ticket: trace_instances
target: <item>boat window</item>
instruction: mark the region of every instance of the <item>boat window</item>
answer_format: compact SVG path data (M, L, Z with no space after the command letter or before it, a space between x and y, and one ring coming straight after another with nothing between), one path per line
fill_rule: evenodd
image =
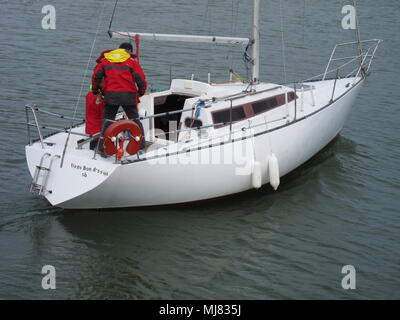
M213 120L214 124L226 123L230 123L230 119L231 109L229 108L224 110L215 112L212 113ZM246 118L245 112L244 111L243 106L239 106L241 107L236 107L232 108L232 120L233 122L242 120Z
M278 102L276 97L275 97L265 100L252 104L252 107L255 114L258 114L269 110L278 106Z
M255 115L259 114L270 110L279 106L285 105L286 101L285 94L281 94L258 102L252 104L252 108ZM290 91L287 95L288 103L292 102L295 98L295 93Z
M189 117L185 119L185 126L188 128L198 128L203 126L202 121L198 119L194 118L191 118Z

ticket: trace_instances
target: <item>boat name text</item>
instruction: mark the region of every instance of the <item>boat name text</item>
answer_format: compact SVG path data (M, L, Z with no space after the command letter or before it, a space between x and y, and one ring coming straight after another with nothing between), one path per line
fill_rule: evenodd
M74 169L80 170L82 171L82 175L83 177L87 177L87 173L90 172L91 172L107 176L109 175L108 171L103 170L95 167L89 167L85 165L80 165L73 163L71 163L71 168Z

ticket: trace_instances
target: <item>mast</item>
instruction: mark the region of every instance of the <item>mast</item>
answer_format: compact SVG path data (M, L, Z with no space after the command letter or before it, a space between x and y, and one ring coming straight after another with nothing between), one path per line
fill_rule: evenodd
M259 81L260 54L260 18L261 0L253 0L253 20L252 29L251 42L252 48L251 52L252 66L252 77L251 81L254 83L258 83Z

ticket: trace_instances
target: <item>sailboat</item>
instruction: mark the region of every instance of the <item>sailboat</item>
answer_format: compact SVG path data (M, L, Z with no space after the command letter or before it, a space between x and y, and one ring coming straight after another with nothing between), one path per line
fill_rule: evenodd
M117 117L112 134L106 132L104 138L114 147L110 157L104 158L89 148L89 143L100 135L85 135L85 121L45 135L41 132L44 127L39 120L39 113L44 112L50 115L55 115L32 104L26 106L29 143L26 147L26 160L33 180L29 190L44 197L54 206L69 209L91 209L154 206L188 203L232 195L269 184L276 190L280 184L280 178L302 165L332 141L341 131L353 104L370 72L372 62L380 42L378 39L342 43L335 46L324 71L320 76L309 80L290 84L275 84L261 81L259 72L260 60L260 0L253 0L253 21L249 38L127 32L108 30L110 37L162 41L177 41L225 44L242 44L249 48L250 79L241 81L231 79L222 83L203 82L190 79L173 79L168 90L150 93L142 97L139 107L141 121L145 130L139 132L120 113ZM352 47L357 54L345 57L338 55L339 48ZM342 69L353 64L354 70L344 76ZM139 151L138 145L144 136L147 147ZM38 138L32 138L33 132L37 132ZM338 61L342 65L333 67Z

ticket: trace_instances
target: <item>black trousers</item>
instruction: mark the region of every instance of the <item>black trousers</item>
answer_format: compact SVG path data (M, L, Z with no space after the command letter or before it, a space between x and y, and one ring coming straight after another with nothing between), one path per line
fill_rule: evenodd
M115 120L115 117L118 112L120 106L118 105L112 105L106 104L106 105L104 109L104 122L102 131L101 136L103 137L105 132L108 127L108 126L112 124L112 122L106 120ZM145 147L144 131L143 126L139 119L137 119L139 116L137 110L136 105L124 105L122 107L128 118L129 119L135 122L140 128L142 132L143 138L141 148ZM99 146L99 150L103 151L104 147L102 143L100 143Z

